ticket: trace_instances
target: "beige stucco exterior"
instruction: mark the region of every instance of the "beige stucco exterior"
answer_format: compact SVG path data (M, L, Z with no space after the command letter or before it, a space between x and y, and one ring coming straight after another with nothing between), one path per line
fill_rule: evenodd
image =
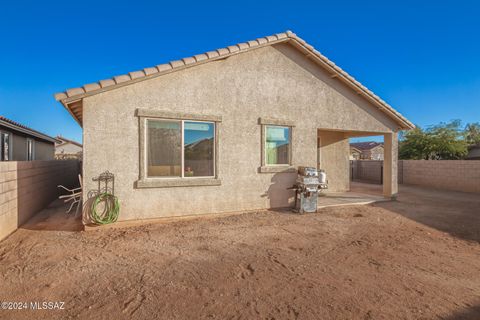
M396 136L397 124L383 112L311 61L287 42L256 49L221 60L214 61L83 98L84 156L84 174L85 194L97 186L91 179L106 169L115 174L115 193L121 204L121 220L226 212L243 210L291 206L294 192L286 189L292 185L296 177L296 172L262 172L261 129L260 118L276 119L294 124L292 131L292 166L317 166L319 152L321 156L320 165L326 170L331 191L348 190L348 137L360 132ZM139 188L140 172L140 117L136 116L139 109L214 116L222 119L217 125L217 183L201 186ZM324 144L318 144L319 131L324 140ZM390 183L389 192L396 189Z

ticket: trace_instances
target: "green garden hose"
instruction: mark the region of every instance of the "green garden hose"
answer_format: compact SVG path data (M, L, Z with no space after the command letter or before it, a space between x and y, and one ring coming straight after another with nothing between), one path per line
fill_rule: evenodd
M117 197L109 193L102 193L97 195L92 203L90 213L90 217L93 222L100 225L112 223L117 221L119 213L119 203ZM103 211L99 213L97 210L97 206L103 202L104 204Z

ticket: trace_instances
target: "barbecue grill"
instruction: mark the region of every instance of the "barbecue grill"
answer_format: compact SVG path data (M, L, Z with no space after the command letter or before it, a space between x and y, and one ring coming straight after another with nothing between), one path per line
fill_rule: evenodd
M295 202L294 211L300 213L311 213L317 211L317 202L320 191L327 188L326 175L323 170L318 170L313 167L308 167L300 166L298 169L298 176L294 185L291 189L295 189Z

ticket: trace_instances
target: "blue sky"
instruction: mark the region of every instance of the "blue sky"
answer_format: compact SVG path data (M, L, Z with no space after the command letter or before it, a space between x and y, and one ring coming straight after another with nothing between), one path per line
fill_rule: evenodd
M81 129L53 96L55 92L180 58L290 29L299 35L414 122L423 126L458 118L465 122L480 122L480 3L473 1L400 1L395 4L388 1L209 1L205 2L173 1L22 1L3 2L0 11L0 114L51 135L59 134L81 141Z

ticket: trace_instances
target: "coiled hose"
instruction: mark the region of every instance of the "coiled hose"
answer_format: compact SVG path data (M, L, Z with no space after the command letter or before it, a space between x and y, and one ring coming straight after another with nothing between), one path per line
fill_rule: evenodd
M100 193L93 200L90 212L90 218L94 223L102 225L112 223L117 221L119 213L119 203L117 197L109 193ZM97 212L97 206L102 202L104 203L102 212Z

